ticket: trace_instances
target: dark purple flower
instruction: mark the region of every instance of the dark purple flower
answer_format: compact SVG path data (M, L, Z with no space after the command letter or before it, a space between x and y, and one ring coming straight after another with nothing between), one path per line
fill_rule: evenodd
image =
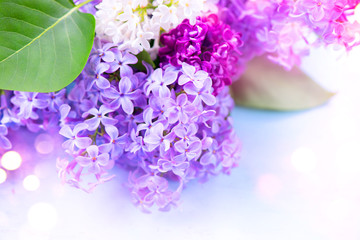
M196 76L195 70L202 70L208 73L213 83L214 95L219 93L225 85L231 85L231 77L235 75L240 63L238 59L242 53L238 49L242 44L239 33L230 28L230 26L224 23L214 14L209 15L198 19L193 26L189 24L189 20L185 19L182 23L168 33L162 34L160 38L163 47L159 49L160 65L162 68L166 68L170 65L177 67L182 66L185 74L180 77L179 84L182 85L190 81L194 83L198 88L202 88L202 82L206 75L200 72L201 76Z

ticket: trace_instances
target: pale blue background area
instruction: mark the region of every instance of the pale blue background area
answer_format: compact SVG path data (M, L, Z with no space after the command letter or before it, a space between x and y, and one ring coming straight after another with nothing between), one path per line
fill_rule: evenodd
M136 239L172 240L193 239L266 240L303 240L307 239L322 240L355 240L360 239L360 98L359 90L360 82L360 55L358 50L349 56L336 60L336 54L319 50L304 61L302 68L319 82L338 93L328 104L308 111L285 113L264 111L241 108L235 108L232 114L236 130L243 143L243 156L238 168L234 169L230 176L220 175L203 184L192 181L182 193L182 203L178 208L166 213L155 211L151 214L144 214L132 205L128 192L121 184L127 180L127 173L119 171L116 179L97 188L91 195L69 187L61 187L56 176L55 161L55 154L40 156L37 160L38 164L36 168L41 182L40 188L34 192L26 192L21 185L21 179L28 174L25 169L20 171L5 184L0 185L0 240L47 239L55 240ZM58 219L56 226L50 231L41 233L32 229L27 220L27 215L31 206L39 201L52 204L57 211ZM300 170L292 162L293 152L302 147L313 153L314 159L310 160L310 169Z

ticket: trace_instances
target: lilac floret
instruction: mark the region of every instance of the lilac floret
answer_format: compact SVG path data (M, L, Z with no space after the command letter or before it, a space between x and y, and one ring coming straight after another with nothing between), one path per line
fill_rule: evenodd
M16 106L20 109L19 110L17 114L20 118L29 119L29 118L36 119L38 118L38 115L33 111L37 108L38 109L43 109L47 107L49 103L48 102L45 98L47 98L43 95L38 93L28 92L24 92L14 91L14 97L11 98L11 102Z
M88 171L91 173L99 173L101 170L101 168L106 166L109 162L109 157L108 153L103 153L99 154L99 150L97 145L92 145L88 147L87 146L86 151L88 156L86 157L82 156L78 156L76 159L80 166L84 167L88 167Z
M129 76L133 74L133 70L132 69L129 65L137 63L137 58L133 55L129 53L125 53L120 51L117 51L115 54L115 61L110 63L110 72L114 72L118 70L120 71L120 77Z
M93 117L89 119L85 120L85 122L88 126L88 130L92 131L97 129L100 125L100 123L104 125L102 126L112 126L116 124L117 122L117 120L106 116L105 115L114 111L112 109L108 109L106 106L102 105L99 110L95 108L93 108L86 112L81 116L86 117L89 115L93 115Z
M75 146L79 149L84 149L90 145L92 141L89 137L79 136L79 133L84 130L88 129L88 125L84 123L80 123L75 126L73 130L67 125L65 125L60 129L59 133L63 136L70 139L63 143L63 148L68 149L71 151L75 151Z
M129 77L123 77L119 83L118 87L118 91L113 88L109 88L104 92L104 96L110 99L114 100L110 103L109 108L115 110L121 107L125 113L129 114L129 115L133 113L134 109L134 106L133 101L137 99L141 93L140 89L133 90L131 82Z

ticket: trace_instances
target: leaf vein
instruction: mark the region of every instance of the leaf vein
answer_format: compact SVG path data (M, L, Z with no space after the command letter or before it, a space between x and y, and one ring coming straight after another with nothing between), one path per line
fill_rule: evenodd
M12 2L6 2L9 4L15 5L25 8L30 9L37 12L48 16L54 19L58 19L58 18L51 15L45 12L41 11L38 9L30 7L25 5Z
M71 9L66 6L55 0L52 2L54 2L60 6L64 7L62 8Z
M72 15L70 18L71 20L79 30L84 37L86 37L86 36L83 32L81 28L79 27L77 23L72 17Z
M17 49L12 49L12 48L1 45L0 47L6 48L11 50L15 52Z
M6 17L0 17L0 19L6 19L4 18L12 19L25 23L31 25L35 27L40 28L44 30L46 29L42 27L29 22L24 21L24 20L12 17L8 17L10 16Z
M11 31L4 31L0 30L0 32L11 33L15 33L19 35L23 36L31 40L31 38L19 32Z
M15 52L17 50L12 49L8 47L2 46L0 46L0 47L8 49Z
M18 50L14 53L10 55L6 58L1 61L0 62L1 63L5 61L16 54L24 49L29 46L42 36L51 29L53 28L60 22L64 19L71 15L74 12L83 5L79 4L81 5L78 5L73 8L68 12L60 18L57 21L47 28L40 34L36 37L30 42Z

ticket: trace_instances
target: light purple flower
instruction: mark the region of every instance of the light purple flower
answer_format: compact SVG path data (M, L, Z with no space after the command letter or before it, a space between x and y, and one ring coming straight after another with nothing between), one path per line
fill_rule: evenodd
M194 111L195 111L195 107L189 102L186 94L181 94L176 98L176 102L174 101L169 102L169 105L167 109L164 114L168 119L170 123L174 123L178 121L178 120L182 123L187 123L189 119L188 115Z
M189 165L189 163L183 160L185 160L185 159L181 157L172 157L171 155L170 159L164 159L166 158L160 159L157 163L157 169L161 172L166 173L164 172L172 171L174 174L179 176L182 177L185 175L185 171L188 169Z
M164 136L164 127L162 123L159 123L157 124L151 128L147 135L144 138L144 142L148 145L149 151L152 151L159 146L164 150L166 151L169 150L173 135L171 133Z
M209 124L214 118L216 114L217 113L213 110L207 110L200 112L198 115L194 116L191 120L192 121L198 122L204 124L206 127L211 128L211 126Z
M129 65L132 64L136 64L138 60L135 56L129 53L124 52L120 51L117 51L115 54L115 61L111 63L110 64L110 72L114 72L119 69L120 69L120 75L123 79L124 76L128 76L132 75L133 71Z
M109 138L109 142L101 145L100 144L99 149L101 152L105 152L110 153L112 158L120 156L123 153L125 144L127 143L127 137L128 139L127 133L126 133L121 136L119 136L119 132L117 128L113 126L109 125L108 125L106 126L105 127L106 133L108 134Z
M86 151L88 155L87 157L81 156L76 157L76 160L80 166L84 167L88 167L88 171L91 173L100 173L102 167L104 167L108 165L109 161L109 155L110 154L106 153L99 154L99 150L97 145L92 145L88 147L87 146Z
M154 201L159 207L160 208L164 208L168 204L171 199L171 193L168 189L168 181L164 178L157 176L153 176L149 178L148 182L147 187L150 192L145 196L144 200L148 202L152 202Z
M58 158L56 161L56 167L58 172L58 176L61 180L62 183L65 183L66 181L66 176L68 172L69 163L71 163L67 160L62 158Z
M148 148L147 147L142 136L137 134L134 129L133 129L130 134L131 142L127 149L126 150L132 153L136 153L141 150L143 151L147 151Z
M211 106L215 104L216 103L216 99L214 95L211 94L211 87L212 83L210 79L208 78L204 80L204 82L203 87L199 88L194 85L193 83L189 83L184 86L184 90L187 94L195 96L194 103L198 105L200 100L205 104L209 106Z
M189 82L190 82L194 84L196 88L202 88L205 80L209 78L208 72L201 70L196 71L196 68L184 62L182 64L182 70L183 74L179 77L178 83L179 85L183 85Z
M152 91L156 96L160 96L162 98L171 96L170 95L170 89L166 86L170 85L175 82L177 78L178 72L174 71L169 68L163 74L163 70L160 68L158 68L151 74L147 81L147 85L143 86L146 90L146 94L149 95Z
M152 108L148 108L144 110L143 114L144 118L143 117L144 123L139 124L137 127L137 132L139 132L143 130L146 130L146 132L152 127L154 123L152 122L153 118L153 110Z
M139 96L141 94L141 90L138 89L134 90L132 89L132 85L129 77L122 77L122 78L119 83L119 91L117 91L113 88L106 89L104 93L104 96L110 99L115 99L110 103L109 107L114 110L119 108L121 106L125 113L129 114L129 115L133 113L134 109L134 105L132 101L136 100Z
M66 89L63 89L57 92L51 92L47 94L48 99L47 97L48 104L49 102L48 109L52 112L56 112L58 111L60 106L64 103L65 99L65 97Z
M115 59L115 55L111 50L112 47L114 47L114 44L112 43L108 43L102 44L100 38L95 38L94 43L93 50L89 57L90 58L90 62L94 64L99 64L101 60L102 60L109 63L114 61Z
M87 89L88 90L90 90L95 82L96 86L100 88L101 89L105 89L110 87L110 81L101 75L110 68L109 64L105 63L99 63L96 67L94 74L94 79L92 79Z
M175 127L174 130L175 135L181 140L178 141L182 141L188 144L195 141L199 141L199 138L195 136L197 134L198 130L198 128L196 124L192 123L192 124L185 126L187 125L182 125L180 124Z
M60 129L59 134L69 139L62 144L63 148L68 149L71 151L74 151L75 146L80 149L84 149L90 145L92 141L89 137L78 136L79 133L84 130L87 130L88 126L88 125L84 123L80 123L76 125L72 131L71 128L67 125L65 125Z
M99 109L93 108L86 112L81 116L85 117L89 115L89 114L94 116L95 117L85 120L85 122L88 126L88 129L91 131L96 130L99 126L101 122L104 126L111 126L116 124L117 122L117 120L106 116L105 115L113 111L114 110L110 109L103 105L101 105Z
M12 148L12 144L11 143L7 137L4 137L8 134L8 130L6 126L1 124L0 127L0 148L5 149L10 149Z
M175 143L174 146L176 150L177 151L182 154L183 157L190 161L196 159L200 154L201 153L202 145L200 141L196 141L189 144L186 144L188 143L181 141L179 141Z
M140 196L138 192L134 191L132 191L131 194L133 204L137 207L140 208L141 211L145 213L150 213L152 212L148 209L153 205L153 202L146 201L142 198Z
M236 165L241 156L240 155L241 146L237 139L229 139L228 141L224 142L222 147L223 153L222 165L227 168L228 168L232 167Z
M18 115L21 118L27 119L31 118L34 119L38 118L38 115L32 110L36 108L41 109L45 109L48 105L48 101L45 100L40 97L43 96L38 93L28 92L24 92L14 91L15 96L10 99L12 103L20 108Z
M149 105L153 110L153 117L159 117L159 119L165 118L164 117L164 109L168 99L166 99L154 96L151 96L149 99Z
M311 18L315 21L321 21L325 16L326 12L333 8L334 4L332 0L304 0L302 1L301 2L303 7L304 7L310 10Z
M205 153L204 153L200 159L200 163L203 165L214 164L219 160L217 159L221 159L221 155L222 153L220 147L215 139L214 141L213 139L212 143Z

